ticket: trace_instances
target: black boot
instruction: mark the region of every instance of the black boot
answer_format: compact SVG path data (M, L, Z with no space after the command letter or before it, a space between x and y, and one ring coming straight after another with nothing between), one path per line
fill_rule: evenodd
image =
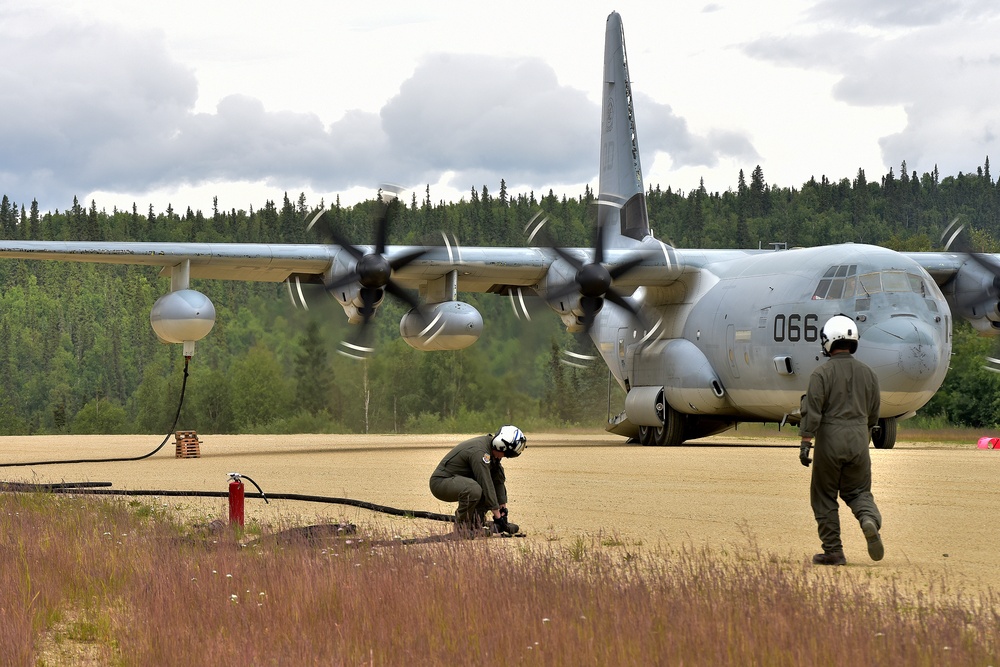
M879 529L874 519L867 517L860 522L867 542L868 552L872 560L877 561L881 560L884 556L884 546L879 533Z
M815 554L812 559L813 564L820 565L826 565L839 566L846 565L846 559L843 551L837 551L835 552L827 552Z

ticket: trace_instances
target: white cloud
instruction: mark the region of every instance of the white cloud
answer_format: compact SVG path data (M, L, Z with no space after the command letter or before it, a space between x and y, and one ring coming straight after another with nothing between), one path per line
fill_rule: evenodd
M260 0L184 1L138 6L127 0L11 0L0 8L7 38L1 43L0 100L0 190L21 203L37 197L43 208L66 207L75 195L101 205L209 208L216 193L223 208L246 208L290 193L353 203L387 180L415 188L421 199L429 182L433 201L456 199L485 184L495 192L502 177L512 191L577 195L596 180L603 31L608 8L594 1L490 6L445 1L425 7L389 0L375 13L362 6L294 0L280 11ZM623 10L646 185L691 190L703 179L712 191L735 187L737 172L762 164L768 182L797 187L811 176L852 177L860 166L871 175L906 160L911 168L927 172L938 162L943 173L974 169L998 144L994 116L998 103L997 11L981 0L935 2L820 2L809 5L764 0L764 4L659 5Z

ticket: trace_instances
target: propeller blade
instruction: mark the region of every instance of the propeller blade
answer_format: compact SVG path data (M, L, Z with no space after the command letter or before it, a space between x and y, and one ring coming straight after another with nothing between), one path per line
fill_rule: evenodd
M575 368L584 369L589 368L598 357L593 355L586 355L566 350L562 350L561 354L564 357L559 360L563 364Z
M946 251L950 250L952 244L963 230L964 229L964 225L959 226L954 232L953 229L958 222L959 218L958 215L950 221L950 222L942 233L940 241L943 243L944 248Z
M390 280L385 287L385 291L400 300L408 304L412 309L419 309L420 304L409 292L398 286L398 284Z
M365 360L371 355L374 350L373 346L347 341L345 340L340 343L341 348L336 351L342 355L357 360Z
M612 280L622 276L643 263L648 256L640 254L633 258L609 270Z
M1000 265L997 264L995 258L988 254L973 252L969 252L969 257L991 273L997 278L1000 278Z
M327 211L324 209L319 212L310 222L307 226L307 231L315 231L322 238L329 240L348 251L355 260L360 261L364 255L363 251L355 246L332 225L329 222L326 215Z
M292 278L287 278L285 282L291 302L296 308L301 307L308 312L309 308L307 301L303 292L301 282L299 276L295 276L294 281L294 288Z
M1000 280L1000 267L995 258L988 254L976 252L972 249L971 239L966 235L962 235L966 225L958 225L959 217L955 216L942 233L941 238L945 250L965 254Z
M389 263L392 270L397 270L406 266L428 252L426 248L420 248L400 255L389 260Z
M638 310L619 293L611 287L604 296L605 299L629 312L632 316L641 321L641 316Z
M602 225L598 223L595 227L594 238L594 255L593 262L597 264L602 264L604 260L604 231Z
M380 255L385 254L386 241L388 230L388 218L389 204L383 204L381 214L376 220L376 237L375 252Z
M524 300L523 290L519 287L518 287L508 292L512 307L517 318L520 319L523 312L523 314L525 319L529 321L532 319Z
M352 283L358 282L359 278L359 274L355 271L351 271L338 279L332 282L325 284L324 286L329 293L339 288Z
M539 217L542 216L542 212L538 211L529 221L525 227L524 232L528 234L527 240L530 244L534 239L536 235L542 232L544 226L548 221L548 216L542 217L539 221ZM531 230L529 234L529 229Z
M585 265L577 259L577 258L558 246L553 245L548 247L560 257L569 263L576 271L580 271Z

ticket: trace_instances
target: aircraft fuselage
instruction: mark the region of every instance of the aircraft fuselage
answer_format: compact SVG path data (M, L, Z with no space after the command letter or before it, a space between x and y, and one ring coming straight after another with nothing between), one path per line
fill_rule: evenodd
M608 312L597 333L598 347L623 388L663 387L665 400L676 412L737 421L797 421L800 397L805 393L811 372L825 361L819 337L823 324L834 315L845 313L857 321L861 338L857 357L873 368L879 378L882 400L881 417L908 416L929 401L946 376L951 349L951 312L938 286L918 263L896 252L875 246L846 244L834 246L748 254L705 264L685 273L672 288L636 294L636 300L663 316L664 335L642 342L643 332L633 330L619 312ZM680 257L689 267L698 259Z

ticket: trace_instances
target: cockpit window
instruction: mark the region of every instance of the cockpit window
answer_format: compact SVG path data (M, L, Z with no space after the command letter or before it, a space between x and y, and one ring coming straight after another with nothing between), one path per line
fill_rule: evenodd
M893 271L873 272L857 275L857 265L837 265L829 268L821 279L812 297L814 299L837 299L869 296L881 292L913 292L926 297L927 289L923 279L918 275L901 271Z
M882 273L882 283L883 291L888 292L907 292L912 290L906 273L894 271L887 271Z
M857 295L862 297L879 292L913 292L926 297L926 285L920 276L900 271L885 271L878 273L869 273L859 276Z
M845 296L852 296L855 288L855 276L858 265L838 265L828 269L819 283L812 297L814 299L839 299Z
M859 296L863 296L877 293L882 291L881 274L876 273L869 273L859 276L858 290L857 292Z

